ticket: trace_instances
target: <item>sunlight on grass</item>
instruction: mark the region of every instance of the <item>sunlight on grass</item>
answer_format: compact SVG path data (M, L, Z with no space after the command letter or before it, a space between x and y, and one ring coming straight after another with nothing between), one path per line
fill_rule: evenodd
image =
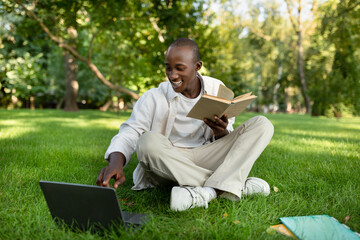
M274 125L275 131L272 141L255 163L249 175L263 178L269 182L272 191L269 197L257 196L247 197L236 203L223 199L217 199L211 202L208 209L198 208L178 213L169 211L170 188L162 187L139 192L131 190L132 182L132 173L137 164L136 154L125 169L126 181L122 187L117 190L120 199L127 199L119 203L125 211L150 213L157 216L139 232L133 233L120 229L122 239L157 239L181 238L188 239L225 239L281 239L280 235L268 235L266 229L271 225L279 224L279 217L318 214L327 214L341 220L348 215L352 217L346 224L353 230L360 232L360 214L358 210L360 206L360 154L360 118L348 118L339 120L324 118L315 118L305 115L279 115L266 115ZM38 184L39 180L59 181L94 185L99 170L106 165L104 154L112 137L117 133L120 125L131 115L127 112L120 115L95 111L81 111L77 114L51 110L33 111L20 110L12 111L0 110L0 168L2 172L0 176L0 218L2 223L0 227L0 239L119 239L118 235L110 232L104 236L94 235L90 233L76 233L59 228L52 220ZM236 126L257 114L245 113L237 117ZM134 202L132 206L126 205L127 202ZM227 218L222 217L227 212Z
M97 126L103 128L119 130L120 124L126 120L127 119L121 120L115 120L109 121L108 119L106 120L89 120L85 121L82 119L66 119L62 120L54 120L58 122L58 124L64 127L71 127L75 126L78 128L92 128Z
M313 138L303 138L299 139L274 139L272 144L277 144L282 145L283 148L290 151L294 151L299 153L304 151L305 147L307 153L326 153L337 154L341 153L347 157L353 156L355 157L359 157L359 152L355 151L360 148L356 142L352 143L347 141L335 142L334 140L330 140Z
M0 126L0 139L17 138L21 137L22 135L29 134L36 131L36 126L32 126L23 121L7 120L3 121L2 121Z
M306 137L312 137L312 138L316 137L323 138L327 138L352 139L356 139L360 140L360 136L356 135L354 135L351 131L353 130L347 126L346 125L346 129L334 131L330 131L324 132L320 129L317 131L311 131L295 129L294 130L290 129L282 130L280 132L285 134L301 136Z

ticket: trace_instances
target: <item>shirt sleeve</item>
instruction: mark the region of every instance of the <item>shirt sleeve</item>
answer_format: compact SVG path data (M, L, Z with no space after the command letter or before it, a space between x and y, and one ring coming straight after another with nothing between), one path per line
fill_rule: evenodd
M113 137L107 150L104 157L107 161L109 159L109 155L113 152L119 152L123 153L126 159L125 167L129 162L131 157L135 150L137 142L140 136L145 132L150 130L151 124L153 117L155 107L152 95L147 92L142 95L136 103L134 107L130 118L121 125L118 134Z

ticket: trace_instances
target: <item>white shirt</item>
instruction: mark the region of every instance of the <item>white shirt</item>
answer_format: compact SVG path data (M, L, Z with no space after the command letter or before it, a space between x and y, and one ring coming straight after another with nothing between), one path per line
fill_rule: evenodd
M208 141L204 136L204 132L206 128L206 124L202 121L197 119L187 117L188 112L189 114L189 109L193 109L192 108L200 98L202 94L200 92L199 96L193 99L186 97L180 93L177 93L178 97L174 103L175 107L177 108L177 112L172 130L169 136L169 140L174 146L181 147L195 147L203 145Z
M175 139L184 138L182 142L189 142L186 147L196 147L211 142L214 137L210 127L206 125L197 126L192 129L198 134L202 131L203 137L197 137L196 141L192 141L192 135L180 136L185 129L188 122L183 122L180 117L176 123L176 116L181 112L181 116L190 111L192 104L180 106L177 103L179 96L173 89L170 82L162 82L158 88L151 89L143 94L136 103L131 114L130 118L121 125L118 134L113 137L105 155L106 160L112 152L119 152L123 153L126 159L125 167L129 162L135 150L138 139L144 132L151 131L159 132L170 139ZM198 73L200 79L203 87L202 92L216 97L220 84L224 84L219 80L214 78L203 76ZM133 178L135 185L132 189L142 189L147 187L151 187L151 184L146 182L143 178L144 171L139 166L134 170ZM235 118L230 118L227 128L229 132L233 131L233 125ZM180 146L183 144L175 145L173 146ZM174 124L177 129L174 130Z

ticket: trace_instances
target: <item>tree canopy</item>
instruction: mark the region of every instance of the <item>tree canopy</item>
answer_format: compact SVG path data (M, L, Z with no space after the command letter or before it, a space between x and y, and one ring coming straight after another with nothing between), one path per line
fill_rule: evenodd
M249 90L259 96L255 110L278 112L306 112L316 116L334 114L339 117L342 113L360 114L360 49L360 1L348 0L309 1L305 0L241 1L237 0L225 1L195 0L190 1L174 0L108 1L14 0L3 0L0 4L0 107L10 108L23 107L31 108L63 106L69 110L77 110L76 107L99 108L110 102L122 100L129 104L143 93L165 80L164 52L171 42L180 37L193 38L198 44L204 66L201 73L220 79L234 91L237 95Z

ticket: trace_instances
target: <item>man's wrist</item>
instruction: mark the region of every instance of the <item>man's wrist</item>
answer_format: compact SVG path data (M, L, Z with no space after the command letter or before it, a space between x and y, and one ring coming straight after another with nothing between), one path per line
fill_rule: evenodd
M125 158L124 154L123 154L120 152L114 152L109 155L109 164L114 165L115 165L120 168L123 168L126 162L126 158Z
M217 140L229 134L229 131L226 129L222 134L217 136L216 134L215 136L215 140Z

